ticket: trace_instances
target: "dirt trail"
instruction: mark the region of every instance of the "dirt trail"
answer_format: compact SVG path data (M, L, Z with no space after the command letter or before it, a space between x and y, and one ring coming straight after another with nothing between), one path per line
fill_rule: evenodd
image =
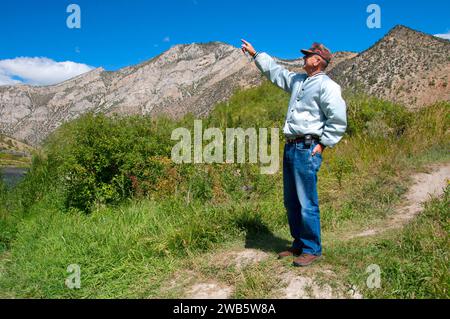
M432 197L437 197L442 195L450 179L450 162L442 165L434 165L429 167L431 173L418 173L412 176L414 183L405 195L403 201L396 209L394 214L388 218L380 225L355 234L349 234L345 239L350 239L376 235L388 230L402 227L413 219L422 211L424 203Z
M317 298L321 299L336 298L352 298L359 299L363 297L355 287L346 287L338 281L338 277L331 269L326 269L319 264L300 271L296 269L284 269L278 273L274 273L281 283L280 288L272 292L276 298L291 299ZM403 201L397 209L395 213L376 227L344 237L345 240L360 237L376 235L386 230L402 227L421 212L423 203L433 197L442 195L450 177L450 163L430 166L430 173L418 173L413 176L414 183L405 195ZM190 274L191 282L184 290L186 298L217 299L226 299L232 296L234 288L228 285L209 279L205 281L194 279L199 274ZM270 254L254 249L241 249L213 256L215 264L221 264L225 267L232 266L239 270L247 266L258 263L274 256ZM331 287L327 284L320 284L320 278L325 275L329 282L337 283L338 287Z

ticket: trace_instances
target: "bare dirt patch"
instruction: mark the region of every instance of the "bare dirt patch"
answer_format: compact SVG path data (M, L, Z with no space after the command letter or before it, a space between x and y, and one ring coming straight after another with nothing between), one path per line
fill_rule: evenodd
M213 278L205 278L198 272L191 270L187 270L183 272L176 274L165 289L166 292L171 291L178 291L183 294L185 298L194 299L225 299L230 298L234 290L234 288L218 281ZM267 253L254 249L240 249L238 250L224 251L211 255L208 263L213 266L223 268L232 267L236 267L236 269L241 270L246 267L260 262L271 256Z
M339 281L336 273L325 267L317 265L310 268L302 268L298 271L294 270L288 270L278 274L282 288L276 290L274 293L277 298L286 299L362 299L363 297L359 292L356 287L345 286ZM328 283L334 283L331 285Z
M239 250L226 251L214 257L211 262L215 264L216 266L227 267L231 266L235 267L240 270L250 265L258 263L266 259L270 256L268 253L259 250L253 249L245 249Z
M212 281L210 282L198 283L194 285L187 290L186 297L189 299L228 299L231 295L233 291L232 287L217 283L217 282Z

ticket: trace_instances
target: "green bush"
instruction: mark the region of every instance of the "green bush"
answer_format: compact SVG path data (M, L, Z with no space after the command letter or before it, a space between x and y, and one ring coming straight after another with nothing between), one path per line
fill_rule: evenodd
M9 196L9 192L5 183L3 182L1 168L0 169L0 254L9 247L10 243L14 237L15 231L15 221L12 220L10 213L8 210L8 203L7 203Z
M170 128L166 124L173 125L172 121L161 118L157 120L136 117L126 118L113 117L109 118L103 115L88 114L75 121L64 125L47 141L45 149L52 166L57 172L59 182L64 188L65 204L67 208L73 207L86 211L91 211L94 206L106 204L116 204L142 190L138 182L145 179L155 185L163 170L160 164L152 158L156 156L169 156L171 151L170 138Z
M172 148L176 142L170 139L172 130L178 127L185 127L193 131L194 117L189 114L177 122L163 117L155 119L148 117L107 117L103 115L87 114L74 121L65 124L49 137L45 144L46 163L36 164L42 168L51 167L54 172L51 183L62 190L64 206L68 209L75 208L89 213L95 207L110 204L116 204L128 198L139 197L181 196L190 200L211 201L219 201L231 194L236 198L245 194L238 189L247 187L254 188L256 180L262 181L256 169L249 170L250 165L199 165L189 164L175 165L170 158ZM266 84L259 88L240 92L227 104L219 104L210 116L204 119L203 128L219 126L225 132L226 127L245 127L254 125L264 127L278 126L281 118L280 100L287 98L284 93L279 93L272 85ZM247 175L239 178L240 182L229 178L229 174L241 168ZM37 197L33 195L30 199Z
M361 94L352 94L346 91L345 98L348 108L348 125L347 134L351 136L358 134L365 133L375 137L381 137L386 138L392 136L397 137L401 137L405 131L414 116L404 106Z

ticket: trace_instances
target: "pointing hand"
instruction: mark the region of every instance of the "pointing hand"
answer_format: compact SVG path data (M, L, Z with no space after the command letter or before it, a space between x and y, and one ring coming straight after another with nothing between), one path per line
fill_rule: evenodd
M256 51L250 43L243 39L241 39L242 43L243 43L241 48L244 53L248 52L252 57L256 54Z

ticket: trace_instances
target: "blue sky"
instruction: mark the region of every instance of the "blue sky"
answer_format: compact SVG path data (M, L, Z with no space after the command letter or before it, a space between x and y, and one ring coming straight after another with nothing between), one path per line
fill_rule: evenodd
M343 50L360 51L369 47L394 26L399 23L430 34L442 34L450 32L450 0L438 0L428 3L424 1L388 0L311 1L273 0L242 1L234 0L221 1L213 0L25 0L3 0L0 5L0 27L1 33L0 60L22 57L43 57L56 61L71 61L112 70L142 62L168 49L175 44L197 42L220 41L239 47L241 38L248 39L257 49L282 58L296 58L300 56L299 50L315 41L323 42L334 51ZM81 7L81 29L69 29L66 25L66 7L73 2ZM367 16L366 8L371 2L381 6L381 29L369 29L366 24Z

